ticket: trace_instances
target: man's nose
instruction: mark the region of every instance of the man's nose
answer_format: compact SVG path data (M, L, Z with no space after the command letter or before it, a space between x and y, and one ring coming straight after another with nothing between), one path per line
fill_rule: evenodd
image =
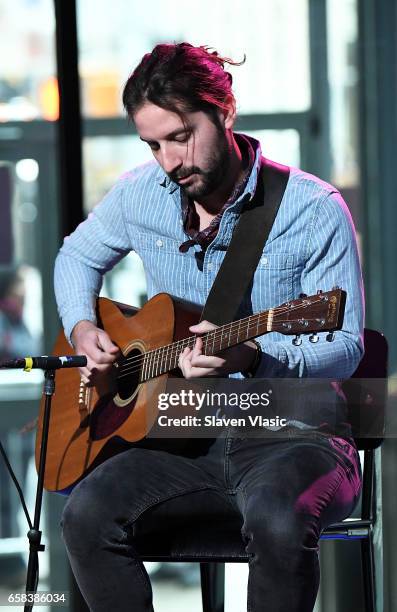
M158 160L164 171L169 174L173 172L182 166L183 162L182 157L175 149L172 145L165 145L160 152L160 159Z

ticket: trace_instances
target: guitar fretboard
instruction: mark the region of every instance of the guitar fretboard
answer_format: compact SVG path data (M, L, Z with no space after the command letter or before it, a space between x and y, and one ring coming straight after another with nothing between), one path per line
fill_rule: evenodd
M203 351L206 356L211 356L216 354L223 350L231 347L248 340L272 331L273 313L273 309L266 311L223 325L202 335ZM196 336L192 336L148 352L144 354L140 376L140 382L145 382L148 380L169 372L178 367L178 362L180 354L186 347L193 348L196 340Z

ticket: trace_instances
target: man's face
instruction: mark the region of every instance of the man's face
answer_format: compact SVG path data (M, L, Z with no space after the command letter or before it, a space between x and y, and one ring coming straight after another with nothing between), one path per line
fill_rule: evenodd
M203 112L184 113L184 120L176 113L147 102L133 116L138 134L142 140L148 143L155 158L167 174L171 180L180 185L191 198L195 199L208 196L219 188L228 172L230 160L230 146L227 136L226 127L220 114L219 124L215 125L208 115Z

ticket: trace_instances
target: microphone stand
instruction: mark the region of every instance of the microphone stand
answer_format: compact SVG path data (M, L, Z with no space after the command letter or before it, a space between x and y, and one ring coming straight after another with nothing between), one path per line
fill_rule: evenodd
M44 371L45 380L44 381L43 393L45 396L45 402L39 464L38 471L38 479L36 493L35 511L33 525L29 530L27 534L29 542L29 556L27 574L26 586L25 593L36 594L39 575L38 553L45 550L45 546L41 544L41 539L42 533L39 529L42 503L44 479L49 427L52 397L55 391L55 370L49 369ZM24 603L24 612L30 612L33 607L33 601Z
M32 524L20 489L8 461L6 460L8 468L20 494L21 499L30 528L27 534L29 542L29 555L25 593L28 599L24 606L24 612L30 612L33 608L39 575L38 553L45 550L45 546L41 544L42 533L39 529L42 503L47 449L52 397L55 391L55 373L58 368L83 367L87 364L87 357L79 354L70 356L50 356L30 357L8 361L0 362L0 369L19 368L29 371L33 368L38 368L44 370L44 382L43 393L45 397L40 453L36 494L34 521Z

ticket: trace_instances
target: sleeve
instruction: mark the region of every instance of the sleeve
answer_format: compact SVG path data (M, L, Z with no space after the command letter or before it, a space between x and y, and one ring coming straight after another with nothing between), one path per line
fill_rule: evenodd
M72 330L76 323L83 319L96 322L95 304L101 288L103 275L112 268L132 249L126 228L123 212L123 189L124 181L120 180L71 235L66 237L56 259L54 274L54 282L55 294L59 313L65 330L65 334L69 341Z
M344 379L352 375L363 355L364 293L354 225L348 208L339 192L332 192L317 206L317 210L310 234L305 264L301 277L302 292L308 295L315 294L319 288L326 292L336 286L347 291L343 328L335 333L333 342L327 342L325 338L327 332L319 332L319 341L313 345L307 336L302 336L302 345L293 346L291 337L285 338L278 342L269 340L269 336L263 336L259 339L264 352L257 373L257 377L307 377Z

